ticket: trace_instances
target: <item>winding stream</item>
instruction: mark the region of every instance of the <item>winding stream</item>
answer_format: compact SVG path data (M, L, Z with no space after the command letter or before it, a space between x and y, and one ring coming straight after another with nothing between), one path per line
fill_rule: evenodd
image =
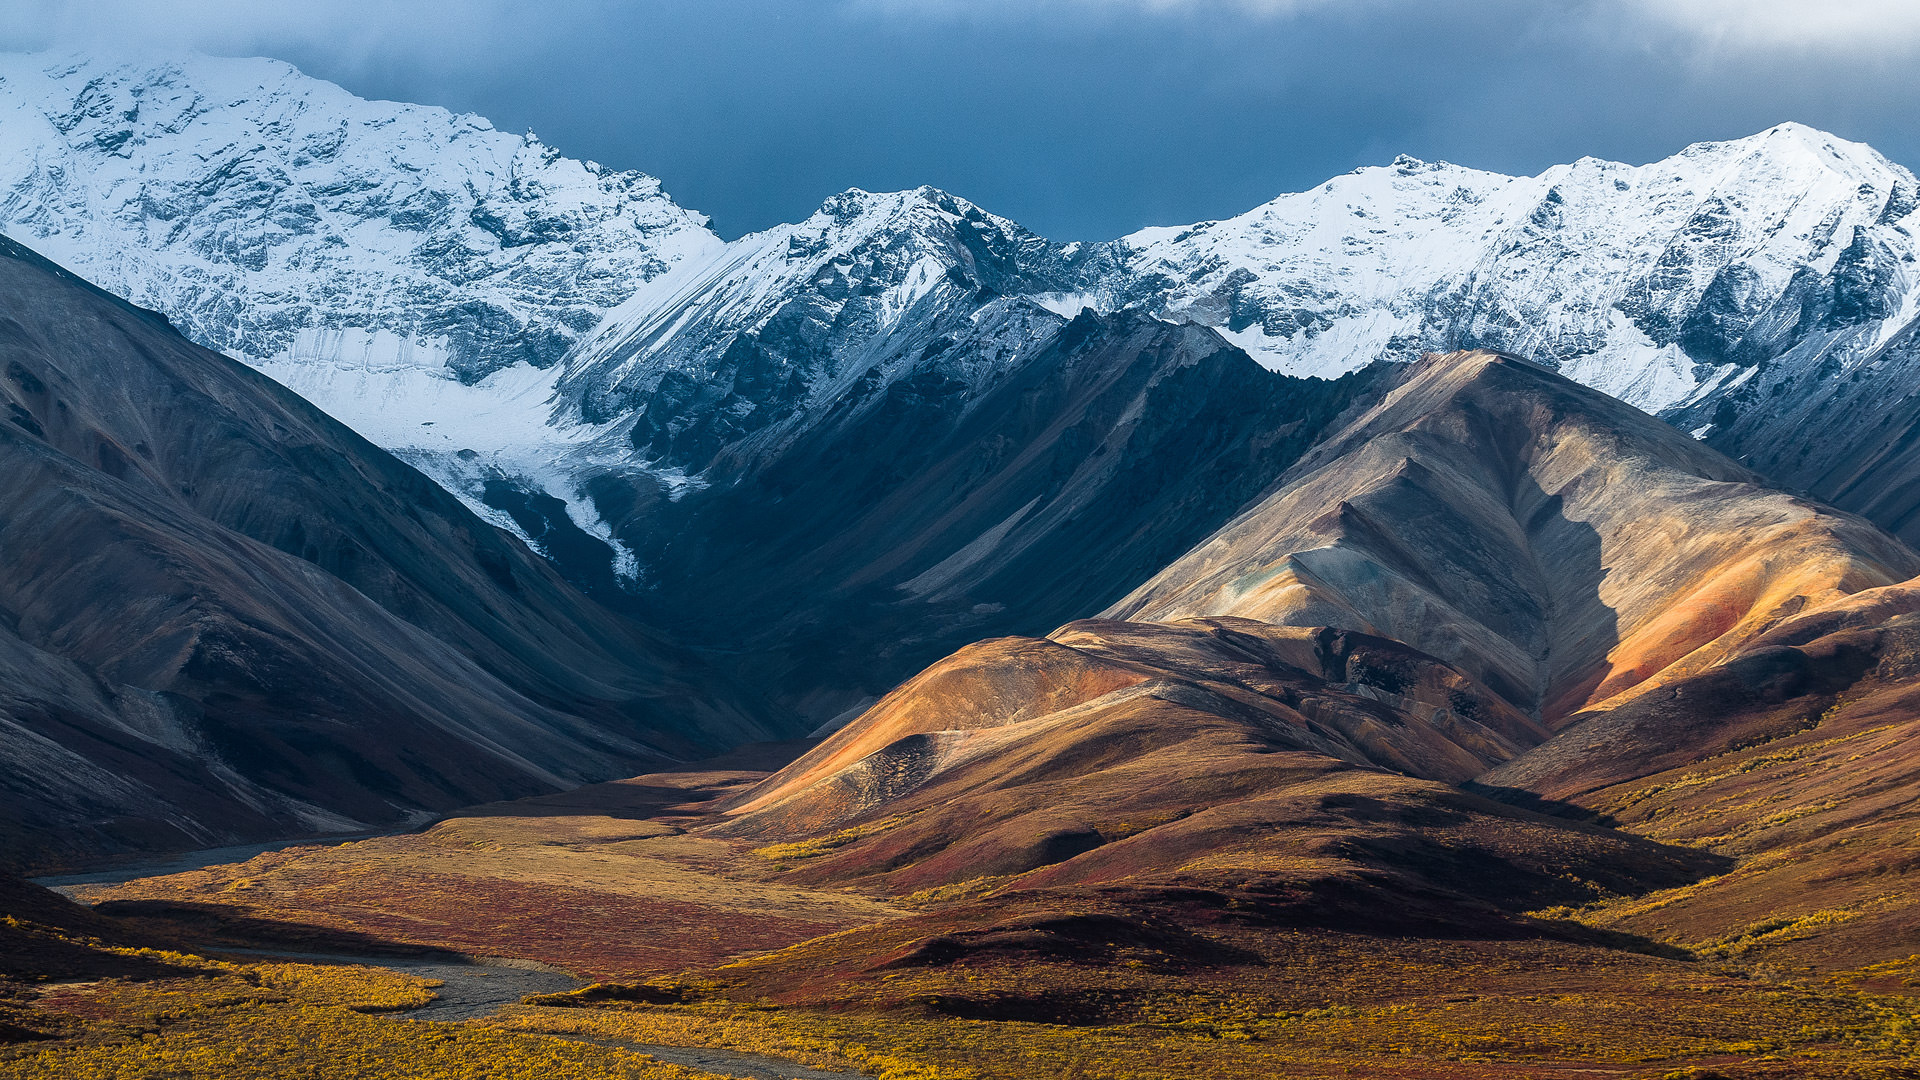
M350 964L382 968L406 975L441 982L433 1002L401 1014L410 1019L455 1021L490 1017L503 1006L517 1003L528 995L560 992L577 988L584 983L564 971L537 963L503 958L415 958L226 947L208 950L222 956L251 956L329 964Z
M433 1003L395 1015L415 1020L449 1022L485 1018L531 994L562 992L584 984L566 971L535 962L504 958L446 956L419 958L226 947L208 950L216 954L370 966L443 983ZM743 1080L871 1080L862 1073L818 1070L788 1059L715 1048L675 1046L561 1033L544 1033L557 1038L631 1050L670 1063ZM341 837L271 844L225 847L175 855L149 862L32 879L37 884L72 898L80 886L121 884L135 880L243 861L265 852L315 843L336 843L364 837Z

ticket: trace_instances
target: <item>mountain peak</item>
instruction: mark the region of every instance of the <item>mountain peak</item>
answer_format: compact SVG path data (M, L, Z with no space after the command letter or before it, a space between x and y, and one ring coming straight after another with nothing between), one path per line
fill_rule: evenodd
M422 370L472 381L517 362L550 365L585 327L671 265L720 245L701 215L676 206L651 175L607 170L564 157L533 134L504 133L480 117L428 106L363 99L280 60L189 55L150 60L44 53L1 55L0 228L140 306L163 310L193 340L274 370L364 431L368 393L332 397L322 385L343 355L377 370Z
M1801 160L1838 174L1872 180L1886 180L1890 177L1910 176L1904 168L1892 162L1869 145L1844 139L1827 131L1794 121L1786 121L1749 136L1729 140L1700 142L1690 145L1669 161L1693 158L1763 158L1775 160Z
M1795 121L1784 121L1737 142L1765 142L1779 140L1794 140L1806 146L1825 148L1841 148L1878 157L1878 153L1865 144L1846 140L1828 131Z
M1064 292L1059 273L1067 260L1058 246L951 193L926 186L879 194L854 187L830 197L806 220L743 237L706 260L694 262L640 292L610 315L570 357L561 390L590 422L608 422L638 401L651 401L649 423L664 423L688 404L663 399L685 378L732 380L746 357L778 374L755 373L737 418L728 421L728 431L752 431L803 408L805 404L875 362L866 348L904 326L932 341L941 335L927 328L991 298ZM689 447L693 441L676 436L650 440L650 445ZM941 332L971 332L964 322ZM716 448L701 441L697 455Z
M818 225L852 226L864 229L903 229L926 228L929 214L946 218L987 223L1003 231L1026 231L1015 223L988 212L970 201L935 187L925 186L888 192L872 192L858 188L851 188L829 197L813 215L797 226L778 226L769 232L787 228L806 228Z
M1154 621L1230 615L1295 626L1329 625L1396 638L1450 662L1549 723L1593 704L1633 692L1763 632L1804 598L1817 603L1859 588L1904 580L1920 568L1920 558L1865 523L1761 486L1754 474L1665 424L1597 391L1507 354L1477 350L1435 355L1392 372L1393 386L1299 460L1266 498L1106 612L1107 617ZM1668 616L1664 605L1675 596L1747 597L1711 615ZM1633 538L1665 529L1685 542L1636 546ZM1666 597L1622 589L1620 582L1665 582ZM1794 552L1793 558L1757 560L1762 551ZM1485 581L1513 583L1488 592Z

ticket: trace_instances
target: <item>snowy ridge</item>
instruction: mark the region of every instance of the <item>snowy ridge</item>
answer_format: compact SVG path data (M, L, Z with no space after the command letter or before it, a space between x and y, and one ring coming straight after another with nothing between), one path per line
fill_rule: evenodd
M1409 159L1355 172L1224 221L1144 230L1112 243L1055 245L932 188L880 196L854 190L837 197L807 221L749 237L640 291L571 355L563 382L579 415L598 421L644 408L649 393L680 378L711 385L734 339L777 332L783 316L817 324L832 360L817 369L780 367L819 396L843 384L859 348L947 305L980 303L976 293L1017 294L1065 318L1087 305L1105 311L1138 307L1165 319L1211 326L1271 369L1297 375L1334 376L1374 361L1469 346L1503 349L1559 366L1565 374L1654 412L1727 390L1757 358L1755 333L1804 297L1812 281L1829 284L1848 253L1875 263L1874 287L1893 288L1899 316L1877 324L1862 340L1887 341L1920 311L1920 295L1899 282L1914 254L1915 179L1875 151L1796 124L1784 124L1746 139L1695 145L1668 159L1640 167L1588 158L1525 178ZM952 234L970 222L1005 245L1013 270L983 283ZM764 403L734 398L723 407L754 411Z
M1871 149L1795 124L1784 124L1747 139L1691 146L1672 158L1639 167L1587 158L1531 177L1512 177L1408 159L1336 178L1308 192L1284 196L1239 217L1180 230L1151 229L1124 238L1126 274L1109 285L1108 303L1144 305L1162 315L1210 324L1277 371L1335 375L1365 362L1469 345L1499 348L1558 364L1565 374L1653 411L1678 404L1730 371L1714 340L1738 334L1803 275L1827 275L1859 234L1890 247L1896 259L1911 257L1915 178Z
M477 509L540 545L539 533L488 495L489 484L560 499L573 526L608 541L626 577L636 572L605 522L633 510L603 511L588 490L607 477L675 499L753 469L807 431L907 397L978 395L1087 307L1210 326L1274 371L1324 377L1441 348L1486 347L1527 355L1715 441L1782 418L1841 379L1891 379L1920 361L1915 177L1867 147L1792 123L1641 166L1585 159L1522 178L1409 158L1347 174L1223 221L1145 230L1112 242L1058 244L937 189L835 195L807 219L724 244L645 175L611 171L439 108L364 100L276 61L190 58L138 65L42 55L0 57L0 229L109 289L168 315L191 338L253 364L449 486Z
M108 289L165 313L191 338L252 363L380 373L425 372L472 381L519 362L548 367L609 309L673 264L721 246L701 216L674 205L653 178L566 158L533 137L500 133L482 118L419 105L365 101L276 60L191 57L154 64L114 64L80 57L0 56L0 229ZM352 424L364 421L348 398L319 402Z
M634 418L633 444L663 461L702 467L720 447L835 399L860 378L887 382L902 363L932 347L953 351L953 374L973 383L1064 323L1041 304L1020 300L1010 312L1005 298L1050 289L1066 262L1057 246L970 203L930 187L880 195L853 189L833 197L808 219L742 238L702 261L690 261L635 293L568 357L559 385L565 407L592 424ZM953 349L955 338L976 339L989 322L998 345Z
M259 367L375 442L424 468L499 525L514 523L480 501L474 476L483 470L562 481L551 472L555 456L589 434L547 426L555 362L612 308L673 266L723 248L702 216L674 205L653 178L564 157L532 136L503 133L481 118L426 106L364 100L277 60L186 57L148 65L39 54L0 56L0 230L132 302L164 312L188 337Z

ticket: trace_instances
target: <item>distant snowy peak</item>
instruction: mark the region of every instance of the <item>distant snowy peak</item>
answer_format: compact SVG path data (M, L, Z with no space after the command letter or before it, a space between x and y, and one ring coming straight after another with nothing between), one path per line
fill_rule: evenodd
M642 283L721 246L702 216L675 206L652 177L565 158L533 137L501 133L481 118L427 106L363 100L277 60L198 57L145 65L39 54L0 56L0 229L132 301L164 311L192 338L257 363L441 370L469 381L518 362L548 365Z
M873 316L873 330L893 325L921 298L934 291L1011 294L1046 291L1054 282L1053 271L1064 262L1057 246L1014 223L937 189L927 188L878 194L853 189L832 197L804 221L749 235L646 286L612 313L597 333L577 350L568 367L573 371L645 364L667 342L688 336L729 335L764 330L803 296L818 315L837 317L851 306ZM683 350L674 354L683 364L691 358Z
M981 310L1004 298L1053 292L1074 278L1076 262L1062 247L950 194L928 187L879 195L855 189L831 197L808 219L745 237L701 261L692 260L642 289L614 312L568 359L560 390L588 423L603 423L638 412L644 428L634 443L675 464L700 466L721 446L818 403L872 368L877 379L927 347L950 348L955 334L968 335ZM1025 342L1035 321L1056 329L1061 321L1038 304L1022 301L1028 316L1015 336Z
M1854 244L1886 245L1900 257L1913 249L1914 177L1873 150L1797 124L1784 124L1746 139L1693 145L1675 156L1643 167L1586 159L1526 178L1400 158L1392 166L1362 169L1231 219L1182 229L1148 229L1120 241L1127 272L1108 289L1108 300L1214 326L1273 368L1301 374L1334 374L1379 357L1408 358L1422 351L1471 345L1506 349L1559 364L1567 374L1653 410L1685 400L1725 371L1727 341L1737 340L1805 276L1830 274Z

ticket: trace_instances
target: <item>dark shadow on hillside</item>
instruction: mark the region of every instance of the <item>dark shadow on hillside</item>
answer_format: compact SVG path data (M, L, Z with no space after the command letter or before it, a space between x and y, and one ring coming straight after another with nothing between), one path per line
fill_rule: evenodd
M120 921L131 932L149 940L166 942L171 947L200 951L227 948L271 950L278 949L318 954L458 960L462 957L453 951L391 940L359 932L238 913L238 909L220 904L159 900L106 901L92 908L96 913Z
M1528 790L1486 784L1476 781L1466 781L1456 786L1472 793L1508 805L1546 816L1612 828L1619 823L1610 815L1602 814L1574 803L1546 798Z
M595 784L552 795L517 801L485 804L453 811L439 821L449 821L470 818L544 818L592 816L624 821L645 821L704 817L708 812L705 808L757 781L757 777L731 784L687 788L649 784L636 779Z
M818 745L821 740L804 739L744 744L716 757L665 767L657 771L632 778L587 785L559 793L478 805L452 812L441 820L482 817L546 817L599 816L622 820L691 819L707 816L711 806L770 775Z
M91 943L102 939L75 935L68 930L22 921L15 925L0 925L0 977L34 980L89 980L106 978L149 979L195 975L195 970L178 966L154 956L115 953ZM111 944L124 944L126 939L115 937ZM0 1044L9 1040L0 1033Z
M1676 945L1628 932L1590 926L1567 919L1533 919L1542 931L1542 936L1566 942L1646 955L1668 960L1693 961L1699 958L1692 952Z
M804 738L774 742L758 742L742 744L714 757L658 768L651 775L672 775L727 771L757 771L770 773L781 769L819 744L823 739Z
M1544 603L1544 654L1536 653L1542 668L1538 703L1542 719L1550 724L1575 710L1607 675L1606 656L1620 642L1618 613L1601 600L1600 590L1607 576L1600 534L1592 525L1565 517L1563 495L1546 493L1528 472L1518 471L1510 504L1516 521L1522 526L1540 582Z
M1368 579L1361 564L1338 571L1335 586L1351 593L1374 631L1454 663L1515 706L1551 724L1584 699L1606 674L1605 657L1618 642L1618 616L1599 596L1606 575L1600 534L1593 525L1566 517L1564 497L1544 491L1528 470L1532 434L1501 419L1469 413L1472 430L1457 441L1409 449L1386 478L1374 475L1377 464L1357 468L1339 459L1324 466L1327 477L1349 495L1326 507L1295 508L1326 515L1299 539L1304 546L1334 545L1387 572ZM1511 644L1512 652L1475 637L1481 627ZM1274 519L1275 530L1292 523Z

